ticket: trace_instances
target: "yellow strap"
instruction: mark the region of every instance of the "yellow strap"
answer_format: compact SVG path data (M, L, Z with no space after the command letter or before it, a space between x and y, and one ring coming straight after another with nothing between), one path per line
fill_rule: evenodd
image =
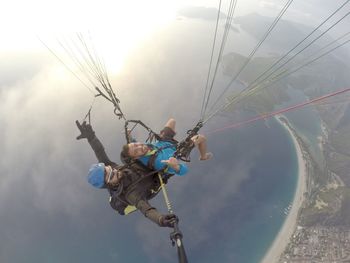
M124 214L127 215L137 210L138 209L134 206L128 205L124 210Z
M154 155L157 151L157 149L153 149L155 150L152 150L148 152L147 152L145 156L149 156Z
M166 205L167 205L168 212L171 214L173 214L173 213L172 209L171 204L168 197L166 188L162 178L162 175L159 171L158 176L158 177L160 181L160 185L162 190Z

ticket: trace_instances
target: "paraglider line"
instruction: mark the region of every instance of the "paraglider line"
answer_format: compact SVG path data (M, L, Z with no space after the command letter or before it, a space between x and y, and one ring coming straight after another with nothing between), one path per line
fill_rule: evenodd
M350 88L347 89L331 93L302 103L279 110L266 114L259 115L253 118L240 122L229 125L222 128L221 128L207 132L206 131L206 135L212 134L218 132L223 131L227 129L231 129L240 127L247 124L252 123L256 121L269 118L279 114L294 110L295 109L303 107L310 104L318 102L323 100L340 94L345 93L350 91Z

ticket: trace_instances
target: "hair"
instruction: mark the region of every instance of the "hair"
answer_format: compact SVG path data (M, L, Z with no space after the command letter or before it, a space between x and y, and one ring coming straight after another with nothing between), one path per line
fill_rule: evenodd
M123 145L122 150L120 154L120 158L123 163L127 163L131 161L131 157L129 153L129 146L130 145L127 144Z

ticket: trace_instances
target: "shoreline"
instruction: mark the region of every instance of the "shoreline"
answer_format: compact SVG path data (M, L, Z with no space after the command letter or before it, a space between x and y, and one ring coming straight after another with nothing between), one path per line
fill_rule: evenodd
M277 263L281 255L290 241L290 238L294 232L297 225L298 212L301 207L304 200L304 194L306 191L306 162L303 157L303 153L302 148L293 132L287 124L280 120L281 115L274 117L280 124L284 126L289 133L292 139L294 145L296 149L298 164L298 179L295 193L291 208L288 215L283 224L280 230L269 249L265 255L261 263Z

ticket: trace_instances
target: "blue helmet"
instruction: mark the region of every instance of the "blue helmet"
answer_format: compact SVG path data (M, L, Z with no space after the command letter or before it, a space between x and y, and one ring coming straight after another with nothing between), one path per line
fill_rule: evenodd
M105 188L104 171L105 173L105 164L103 163L99 163L91 166L88 173L88 182L93 186L97 188Z

